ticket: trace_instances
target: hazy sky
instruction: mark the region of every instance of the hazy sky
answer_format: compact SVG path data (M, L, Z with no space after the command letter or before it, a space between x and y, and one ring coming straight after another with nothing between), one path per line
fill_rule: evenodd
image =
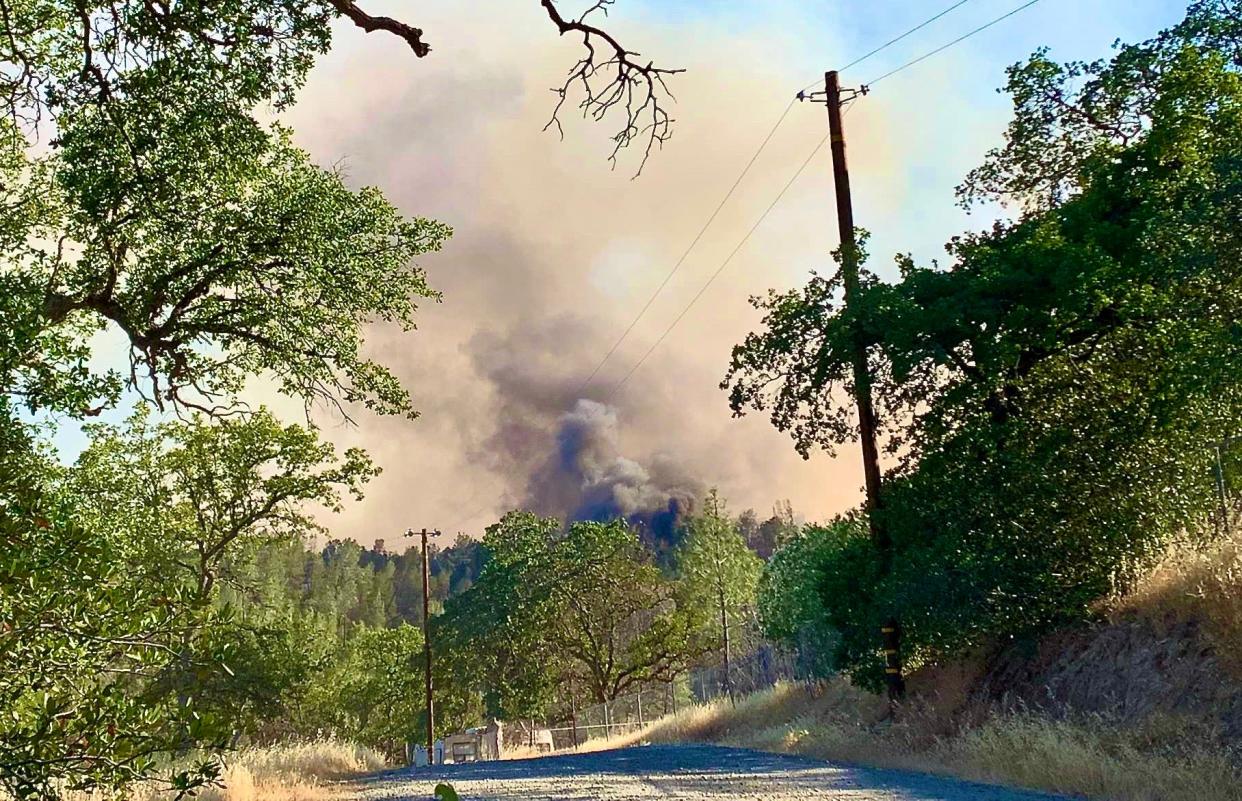
M614 397L610 390L676 317L824 135L825 108L807 103L794 108L742 186L638 326L583 394L575 391L682 253L796 90L948 6L949 2L618 1L607 21L611 32L645 57L688 71L674 79L676 135L633 181L637 153L623 154L616 171L605 160L613 127L565 115L565 139L541 130L553 105L552 88L578 55L577 43L559 39L535 0L393 3L373 8L422 26L434 52L418 61L395 39L342 27L334 52L318 65L289 121L318 162L342 164L352 183L379 185L405 212L448 221L457 231L444 251L422 261L445 302L422 312L417 333L376 330L371 348L407 381L423 417L413 422L360 417L356 430L330 428L333 439L366 445L386 472L332 525L334 532L360 539L392 538L406 526L477 532L506 508L523 502L531 474L556 450L556 425L582 395L614 406L617 454L641 466L674 461L705 485L717 485L737 510L786 498L810 520L829 516L859 501L861 478L855 451L803 461L762 416L733 420L719 385L731 349L757 322L748 295L801 283L812 269L827 269L835 235L828 152L824 148L725 271L655 353ZM937 258L950 235L987 223L954 207L953 188L998 140L1009 113L1008 99L997 94L1005 66L1046 45L1057 59L1104 57L1115 39L1142 39L1182 16L1181 3L1125 0L1043 0L1030 9L878 85L846 118L858 225L872 230L872 268L891 275L892 253L909 250L921 261ZM1021 4L1017 1L974 0L842 76L847 86L867 81Z
M421 261L444 303L422 309L416 333L373 329L369 348L406 381L423 416L414 422L361 415L352 430L321 419L331 439L367 447L384 470L366 497L329 522L334 535L393 541L408 526L477 533L500 512L525 500L532 475L555 453L557 427L581 396L611 405L609 446L631 472L656 474L671 468L721 490L736 511L788 498L807 519L822 519L858 503L862 475L855 450L803 461L761 415L732 420L720 382L732 347L758 322L747 296L802 283L811 269L827 270L836 241L829 158L826 146L704 296L619 393L610 391L700 289L826 132L826 112L820 104L795 106L739 190L650 310L584 393L578 388L690 242L796 91L940 10L951 1L617 0L605 24L623 43L664 66L687 68L673 79L675 136L632 181L638 153L623 153L615 171L606 161L615 119L595 124L565 113L565 139L541 130L555 102L550 90L579 55L578 42L560 39L536 0L369 2L359 4L421 27L434 52L419 60L396 38L340 26L332 53L320 61L287 121L319 164L339 164L354 185L378 185L405 213L449 222L456 232L444 251ZM1059 59L1105 57L1113 41L1142 39L1181 17L1184 4L1151 0L1046 0L949 50L880 83L846 118L857 224L872 231L872 268L891 277L892 254L907 251L923 262L943 255L942 243L955 234L987 223L954 207L953 188L999 139L1010 112L1007 98L997 94L1005 67L1044 45ZM1020 5L1023 0L973 0L842 76L848 87L867 81Z

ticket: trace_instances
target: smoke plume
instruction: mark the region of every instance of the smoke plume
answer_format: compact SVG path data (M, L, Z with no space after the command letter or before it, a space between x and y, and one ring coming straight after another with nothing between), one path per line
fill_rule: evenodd
M604 521L623 518L639 530L652 548L658 552L676 544L677 533L682 517L702 494L702 484L669 454L658 454L646 465L621 455L618 449L618 419L616 409L592 400L579 399L572 410L560 416L555 437L555 448L530 477L524 506L541 514L558 516L564 519Z
M418 3L419 22L437 33L434 56L416 62L402 44L345 30L314 72L288 122L318 164L339 164L353 185L376 185L406 213L446 221L455 232L443 251L420 259L445 302L420 309L415 333L377 323L368 330L367 353L392 368L411 392L419 420L359 416L358 428L324 426L335 442L365 447L385 472L368 486L366 500L325 521L334 534L366 542L424 526L476 535L510 508L581 519L621 516L650 531L667 531L705 487L717 486L735 510L764 509L786 497L812 520L849 508L861 500L861 474L855 453L802 460L762 414L734 420L718 385L734 345L759 324L747 296L803 283L809 270L831 268L829 156L824 148L769 215L764 210L823 136L822 113L791 113L727 206L716 206L788 100L782 87L802 85L806 65L846 50L817 34L808 53L789 48L789 21L764 4L767 25L748 26L743 37L724 19L653 23L639 11L615 17L652 57L671 58L689 70L677 79L677 135L649 161L638 181L629 154L610 172L608 126L567 118L564 139L543 131L552 103L549 91L579 54L579 43L559 40L536 4L489 4L487 14L464 13L459 2ZM978 158L963 148L975 126L924 124L927 137L907 138L918 103L872 98L850 117L852 167L871 177L855 193L860 215L876 233L876 253L906 249L909 242L885 243L884 231L909 231L908 208L952 209L952 186ZM910 162L910 151L964 154L956 163L937 157L934 175L920 167L917 199L905 196L912 184L894 165ZM664 290L588 387L582 383L658 286ZM715 221L671 281L667 272L709 215ZM680 324L619 390L617 385L675 318ZM941 98L927 107L939 118L966 112ZM699 289L726 259L733 259L701 298ZM938 244L958 227L928 225ZM734 258L732 252L757 219L767 215ZM291 402L286 409L295 420L302 407Z

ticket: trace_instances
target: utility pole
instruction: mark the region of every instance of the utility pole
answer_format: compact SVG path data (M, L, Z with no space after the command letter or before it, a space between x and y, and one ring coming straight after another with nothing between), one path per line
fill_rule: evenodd
M859 249L856 237L842 117L842 104L866 92L865 86L860 90L846 90L849 96L843 96L837 70L825 73L823 98L828 110L835 196L840 243L842 276L846 309L856 302L860 287ZM866 344L856 330L852 360L866 493L866 503L871 537L880 558L880 574L885 575L891 571L892 550L891 539L879 518L881 474L879 466L875 416ZM904 697L904 683L900 658L900 625L894 617L881 626L881 639L885 657L885 680L890 700L897 701ZM800 99L814 99L819 94L805 95L799 94Z
M569 685L569 689L571 708L571 725L573 746L576 751L579 747L578 732L578 725L575 687L572 678Z
M425 528L416 534L421 537L423 578L422 583L424 653L425 663L425 678L427 725L426 733L427 739L428 765L434 764L434 717L432 663L432 653L429 626L429 609L430 605L429 576L428 537L440 537L441 531L429 531ZM415 536L416 532L409 528L406 536Z

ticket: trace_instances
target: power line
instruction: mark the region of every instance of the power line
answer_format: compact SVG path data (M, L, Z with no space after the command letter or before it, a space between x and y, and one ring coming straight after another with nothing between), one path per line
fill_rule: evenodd
M456 532L460 530L461 526L486 510L486 506L478 508L473 512L461 518L455 523L444 530L451 532ZM473 492L464 506L476 499L481 493L477 490Z
M628 381L688 313L746 243L828 140L828 136L824 136L799 167L749 230L681 312L618 383L612 389L606 398L611 399Z
M629 325L578 389L577 394L581 393L591 382L644 315L712 223L767 145L796 102L796 97L787 105L728 191L667 275ZM818 144L735 248L686 307L618 384L613 387L606 398L612 398L656 349L715 280L805 169L827 140L826 136ZM485 511L491 504L484 504L460 519L446 530L456 530ZM482 493L476 489L462 506L467 506ZM847 114L852 106L846 109Z
M589 385L646 313L701 239L769 143L796 102L796 97L785 108L717 206L669 272L633 319L577 390L579 394ZM606 399L611 399L629 380L663 342L731 261L804 170L826 141L826 136L818 144L747 233L677 317L609 393ZM1029 0L1022 5L974 29L939 47L901 65L866 83L871 86L948 49L1036 4L1040 0ZM839 68L838 72L854 67L964 5L968 0L959 0L948 7ZM486 510L484 505L457 523L454 529ZM818 79L804 87L803 91L818 85ZM478 495L477 491L472 494L471 500ZM852 106L846 109L847 115Z
M903 64L864 84L869 87L893 75L917 64L931 57L948 49L982 31L1038 3L1041 0L1030 0L1026 3L980 26L944 45L939 47Z
M842 72L857 65L911 35L963 5L971 0L959 0L948 7L897 36L839 68L837 72ZM802 89L803 91L819 85L821 79L818 79Z
M469 514L459 518L455 523L445 529L446 532L461 533L461 527L466 523L472 520L489 509L493 504L486 502L476 508ZM467 507L482 495L484 491L477 487L470 495L467 500L458 506Z
M715 209L679 258L622 333L579 387L576 394L581 394L591 383L644 316L712 224L770 141L796 102L792 101L783 111ZM860 63L932 23L971 0L958 0L953 4L909 29L850 62L838 71L843 71ZM806 87L814 86L817 82Z
M796 102L796 97L789 102L724 196L685 250L631 322L580 386L575 394L581 394L589 385L646 313L712 224L768 144Z

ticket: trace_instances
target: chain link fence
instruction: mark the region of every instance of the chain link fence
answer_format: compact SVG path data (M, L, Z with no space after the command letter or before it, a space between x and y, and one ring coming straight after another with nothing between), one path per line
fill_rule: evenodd
M575 708L569 718L550 723L546 728L551 732L556 750L578 747L589 740L616 737L635 732L658 718L674 713L690 705L709 702L726 694L723 663L695 668L671 682L644 685L640 690L609 702ZM813 681L824 673L822 644L809 637L806 643L797 648L786 648L765 642L757 644L751 651L736 656L730 660L729 676L735 697L767 689L780 682Z

